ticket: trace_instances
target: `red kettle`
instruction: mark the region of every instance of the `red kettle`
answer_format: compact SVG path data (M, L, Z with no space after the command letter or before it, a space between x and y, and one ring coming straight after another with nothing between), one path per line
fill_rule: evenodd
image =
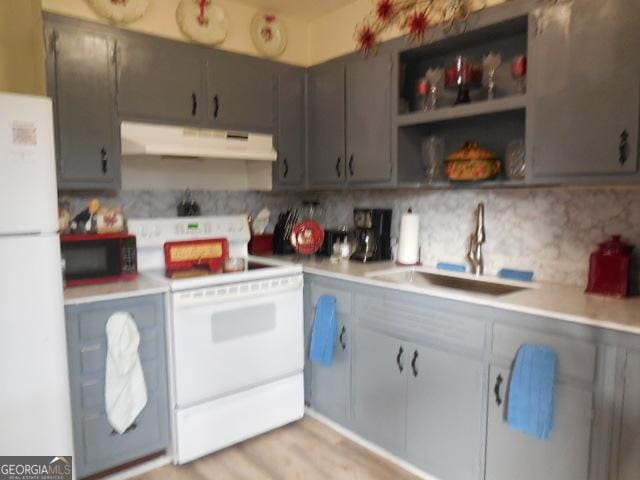
M627 244L622 241L620 235L614 235L608 240L599 244L599 248L591 254L590 258L588 284L586 291L588 293L598 294L616 297L629 297L629 281L631 262L631 257L633 246Z

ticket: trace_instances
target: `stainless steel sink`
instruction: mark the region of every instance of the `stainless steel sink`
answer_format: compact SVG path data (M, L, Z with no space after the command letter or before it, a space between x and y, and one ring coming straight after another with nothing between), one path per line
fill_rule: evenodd
M459 273L447 273L424 268L400 268L388 270L371 272L365 276L392 283L409 285L417 287L439 287L463 291L490 296L500 296L528 289L537 288L538 284L532 283L507 280L495 277L483 276L477 277L469 274Z

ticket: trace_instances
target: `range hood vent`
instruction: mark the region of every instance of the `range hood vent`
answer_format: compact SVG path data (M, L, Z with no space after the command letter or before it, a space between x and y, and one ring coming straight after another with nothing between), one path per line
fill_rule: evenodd
M132 122L121 122L122 156L154 156L166 158L185 159L201 158L206 159L213 159L267 161L272 162L277 160L277 154L273 147L272 135L252 133L153 124Z

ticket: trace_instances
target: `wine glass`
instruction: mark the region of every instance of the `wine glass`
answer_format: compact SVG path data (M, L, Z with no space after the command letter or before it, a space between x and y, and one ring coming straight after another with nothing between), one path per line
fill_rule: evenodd
M483 59L483 65L484 69L487 73L487 99L495 99L495 74L502 62L501 54L499 53L489 52Z
M527 59L527 55L519 55L514 57L511 63L511 73L513 78L517 84L517 90L519 94L525 94L526 92Z
M517 139L509 142L506 151L506 168L508 176L512 179L516 179L520 180L525 178L525 158L526 157L525 142L521 139Z
M421 145L423 166L424 166L425 177L428 182L433 182L438 179L444 158L444 140L440 137L432 135L424 139Z
M427 97L426 108L428 110L432 110L437 107L438 97L439 96L438 87L443 75L443 69L438 67L434 68L429 68L425 75L425 79L429 87L428 98Z

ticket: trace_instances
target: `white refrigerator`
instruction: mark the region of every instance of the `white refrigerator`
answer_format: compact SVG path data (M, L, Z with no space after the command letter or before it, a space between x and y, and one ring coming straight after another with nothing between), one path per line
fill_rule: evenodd
M49 98L0 93L0 455L34 455L55 456L72 455L73 447L61 270L57 217L57 197L52 106Z

